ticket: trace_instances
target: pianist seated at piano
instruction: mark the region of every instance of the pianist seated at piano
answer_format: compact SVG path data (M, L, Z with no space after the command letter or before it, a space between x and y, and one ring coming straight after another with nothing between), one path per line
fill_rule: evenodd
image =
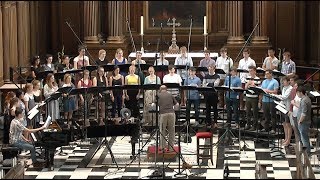
M21 123L23 118L24 118L23 110L22 109L18 107L15 111L15 117L11 122L10 127L10 131L9 138L10 136L9 142L12 146L17 147L20 149L29 150L30 150L31 155L32 163L34 167L40 167L44 165L44 164L38 161L37 162L35 148L30 142L30 141L23 136L23 132L32 133L45 129L45 126L39 127L41 128L31 129L27 128Z

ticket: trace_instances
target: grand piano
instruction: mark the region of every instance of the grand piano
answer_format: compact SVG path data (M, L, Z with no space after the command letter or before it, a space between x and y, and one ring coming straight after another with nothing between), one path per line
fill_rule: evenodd
M71 130L68 128L62 123L59 125L58 121L53 121L49 126L48 128L42 131L38 131L37 133L31 133L31 136L34 143L35 147L43 147L45 151L45 159L46 163L45 167L51 170L53 169L54 157L56 148L68 145L72 140Z
M30 134L34 143L35 147L40 147L44 148L45 152L45 159L46 163L45 167L49 170L53 170L54 158L55 152L57 148L62 146L66 146L72 141L76 139L81 139L85 137L82 133L86 133L87 138L92 138L112 136L131 136L132 156L136 155L135 154L135 145L138 141L139 133L139 129L140 127L138 122L133 123L119 124L107 124L103 126L92 126L84 127L82 130L80 125L76 128L69 129L61 120L57 120L52 122L47 129Z

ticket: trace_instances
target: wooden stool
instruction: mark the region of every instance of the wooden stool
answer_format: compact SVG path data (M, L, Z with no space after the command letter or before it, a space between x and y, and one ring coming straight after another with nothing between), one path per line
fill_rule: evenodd
M197 162L199 166L199 159L210 159L213 166L213 136L211 132L198 132L197 134L196 132L197 142ZM206 145L204 141L204 143L205 144L201 145L199 143L200 138L206 140L208 137L210 140L209 145ZM209 154L205 155L206 154L200 154L199 151L202 150L209 150Z

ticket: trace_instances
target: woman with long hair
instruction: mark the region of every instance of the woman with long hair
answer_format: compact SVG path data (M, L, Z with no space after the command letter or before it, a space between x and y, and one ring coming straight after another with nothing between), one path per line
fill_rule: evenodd
M85 98L82 94L79 95L80 99L80 106L85 108L81 108L85 111L86 123L85 121L86 126L88 126L90 125L88 117L90 113L90 109L93 98L92 99L92 94L86 94ZM90 74L88 70L84 70L83 74L83 78L79 80L78 85L77 83L77 88L88 88L92 87L92 80L90 78Z
M115 65L128 64L128 60L127 59L123 57L123 50L120 48L119 47L116 51L115 58L112 60L111 64ZM127 72L123 70L122 71L121 69L120 74L125 77L127 74Z
M63 94L63 103L64 115L64 119L67 120L69 126L70 124L71 126L71 121L74 110L75 112L76 106L76 95L73 95ZM64 79L62 87L70 87L75 88L75 86L72 82L72 76L69 74L65 74L64 77Z
M124 96L123 91L124 90L112 90L111 92L110 90L110 95L112 103L112 112L111 116L114 118L117 110L118 117L120 117L120 111L123 105ZM109 78L109 82L110 86L116 87L114 86L120 86L124 85L124 77L120 74L120 70L118 66L115 66L114 69L112 76Z
M98 107L96 109L98 112L99 125L104 125L104 119L106 118L105 114L106 104L106 100L108 95L106 94L101 94L99 93L97 98L98 103ZM106 75L105 77L105 72L103 67L99 67L97 72L97 76L93 78L93 86L96 87L108 87L108 81Z
M18 99L14 97L16 97L14 92L13 91L9 91L6 95L5 97L4 108L4 125L3 130L4 128L3 135L3 144L9 144L9 132L11 120L15 117L11 115L10 111L11 105L12 102L12 104L15 103L10 101L15 98L16 99L16 103L18 103Z
M36 56L33 57L31 61L31 78L34 79L39 79L41 78L37 77L38 74L41 70L40 61L40 57L36 55Z
M44 96L46 99L56 92L58 90L58 86L56 82L53 74L51 73L49 73L46 78L46 83L43 89ZM47 107L48 113L47 111L47 116L50 115L52 119L52 121L56 121L55 120L60 118L59 102L58 98L57 100L51 100L48 104L47 102Z
M31 83L27 83L25 86L25 90L24 101L26 109L26 113L28 113L31 109L35 107L36 105L33 93L33 84ZM34 123L39 123L40 119L36 119L39 117L35 116L34 119L35 117L34 122L32 119L28 119L28 128L33 129L31 128L35 128L36 124Z
M132 116L136 118L138 118L140 113L139 112L139 101L138 101L140 97L140 89L129 89L124 91L125 93L126 107L132 111ZM135 74L136 67L133 65L132 64L129 68L129 73L125 78L125 85L138 85L140 84L140 80L139 76Z

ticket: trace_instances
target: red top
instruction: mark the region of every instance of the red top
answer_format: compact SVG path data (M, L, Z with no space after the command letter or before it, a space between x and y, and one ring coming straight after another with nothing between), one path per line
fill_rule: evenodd
M81 87L87 88L92 87L92 82L89 78L88 83L89 84L85 84L85 83L83 79L80 80L81 83Z

